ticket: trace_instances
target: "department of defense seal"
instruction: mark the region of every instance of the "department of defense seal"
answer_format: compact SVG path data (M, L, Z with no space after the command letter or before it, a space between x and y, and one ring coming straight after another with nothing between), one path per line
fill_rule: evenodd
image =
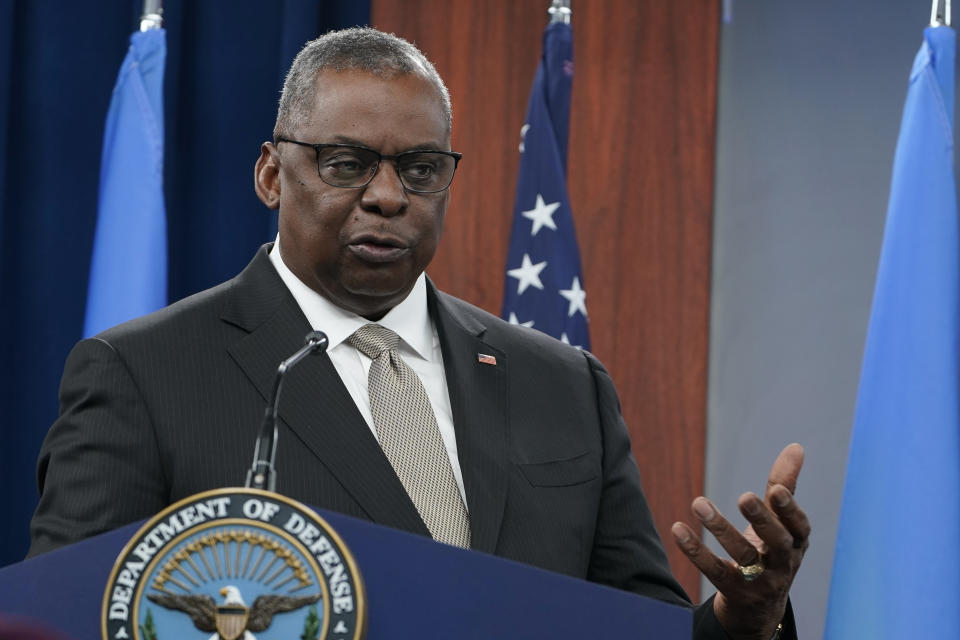
M173 504L147 522L121 551L108 581L103 600L101 629L103 640L260 640L301 638L305 640L361 640L366 634L366 605L362 581L354 559L335 531L307 506L274 493L252 489L229 488L200 493Z

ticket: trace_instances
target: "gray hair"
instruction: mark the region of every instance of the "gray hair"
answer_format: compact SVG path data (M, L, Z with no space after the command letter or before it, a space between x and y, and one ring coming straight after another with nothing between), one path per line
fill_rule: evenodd
M324 70L361 70L386 79L405 74L420 75L435 86L449 133L452 125L452 109L448 90L433 65L413 44L397 36L366 27L355 27L337 31L331 31L307 43L295 58L287 74L281 94L274 131L274 138L291 134L304 123L313 107L317 72Z

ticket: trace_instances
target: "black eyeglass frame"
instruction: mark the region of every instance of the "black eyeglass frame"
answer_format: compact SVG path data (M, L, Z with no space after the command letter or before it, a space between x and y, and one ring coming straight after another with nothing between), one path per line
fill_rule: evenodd
M337 143L310 143L291 139L284 137L277 137L274 144L285 142L314 149L316 157L318 175L324 183L337 188L357 189L364 188L371 182L376 175L383 159L394 160L394 168L401 183L405 190L415 193L439 193L449 188L452 183L458 164L462 157L462 153L433 149L415 149L392 155L383 154L373 149L360 145ZM326 148L338 148L361 149L377 156L376 166L364 183L357 185L342 185L332 184L324 180L320 167L320 151ZM450 181L442 188L428 191L409 187L404 181L400 173L400 166L399 159L409 155L423 153L436 153L454 158L454 169L450 177Z

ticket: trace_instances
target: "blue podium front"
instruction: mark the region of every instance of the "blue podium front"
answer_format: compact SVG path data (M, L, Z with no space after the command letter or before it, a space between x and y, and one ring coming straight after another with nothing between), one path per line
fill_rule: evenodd
M349 547L361 572L366 591L368 640L402 639L406 638L564 640L625 638L690 639L693 616L689 610L625 592L552 573L485 554L457 549L417 536L334 513L317 510ZM0 614L32 618L77 640L101 639L101 609L104 590L118 554L142 523L137 523L0 570ZM258 640L270 640L270 631L257 635ZM196 638L210 637L198 631Z

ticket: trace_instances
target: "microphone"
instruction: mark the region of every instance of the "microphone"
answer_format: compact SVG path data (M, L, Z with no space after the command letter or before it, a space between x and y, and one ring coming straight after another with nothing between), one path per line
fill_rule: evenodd
M276 492L276 474L275 463L278 433L278 423L277 414L279 398L284 375L288 370L309 354L325 352L329 344L327 335L320 331L311 331L306 337L304 346L280 364L275 378L271 402L266 408L259 436L256 442L252 467L248 470L245 488L264 489L272 492Z

